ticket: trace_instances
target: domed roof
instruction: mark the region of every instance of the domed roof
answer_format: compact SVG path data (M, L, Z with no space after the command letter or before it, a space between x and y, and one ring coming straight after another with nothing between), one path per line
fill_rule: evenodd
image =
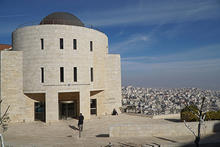
M69 25L80 26L84 26L84 24L75 16L69 13L63 12L55 12L53 13L52 13L45 17L43 19L40 23L40 25L49 24L58 24Z

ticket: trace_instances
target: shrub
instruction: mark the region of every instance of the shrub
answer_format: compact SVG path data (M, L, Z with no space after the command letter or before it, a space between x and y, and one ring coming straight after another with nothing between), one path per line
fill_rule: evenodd
M194 105L189 105L191 106L186 106L185 108L181 110L181 121L185 121L184 120L188 122L193 121L197 121L200 119L194 114L198 114L198 109L199 111L198 107Z
M206 117L205 120L220 120L220 110L218 111L209 111L206 113Z
M194 114L198 114L199 116L198 111L199 111L198 107L194 105L189 105L191 106L186 106L185 108L181 110L181 121L185 121L184 120L188 122L195 121L199 121L199 118ZM218 111L210 111L206 112L206 116L205 120L220 120L220 110Z

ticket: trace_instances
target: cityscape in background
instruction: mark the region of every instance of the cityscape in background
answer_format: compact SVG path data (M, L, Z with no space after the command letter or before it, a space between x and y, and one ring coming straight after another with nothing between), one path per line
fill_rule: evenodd
M208 90L204 90L197 88L182 88L166 89L160 88L162 89L144 88L130 86L126 86L128 87L122 87L122 107L128 112L134 112L149 115L175 114L180 113L180 112L185 106L194 104L195 105L199 107L200 107L202 102L202 98L205 97L205 110L203 111L215 111L220 109L220 91Z

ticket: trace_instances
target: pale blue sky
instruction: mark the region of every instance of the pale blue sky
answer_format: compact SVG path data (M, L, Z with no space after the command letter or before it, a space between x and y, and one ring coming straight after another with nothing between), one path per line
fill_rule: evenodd
M109 43L110 53L117 53L121 55L122 73L122 85L131 85L143 87L151 87L155 88L160 87L166 88L185 87L195 87L220 90L220 0L139 0L113 0L109 1L99 0L44 0L0 0L0 43L11 44L11 32L17 28L20 24L29 23L38 23L44 17L52 12L61 11L72 13L81 19L87 25L91 24L106 33L109 38Z

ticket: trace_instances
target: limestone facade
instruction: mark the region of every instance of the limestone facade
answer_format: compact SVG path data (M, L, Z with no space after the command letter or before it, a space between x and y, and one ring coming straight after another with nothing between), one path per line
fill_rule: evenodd
M23 63L22 65L23 59L22 52L20 51L1 51L1 77L0 75L1 83L1 97L2 101L1 108L1 115L3 115L9 105L9 111L8 111L10 118L11 122L24 122L33 121L34 119L34 100L31 99L24 95L23 90Z
M17 29L13 32L12 36L13 51L1 51L1 97L5 100L1 108L2 112L8 104L10 107L10 116L12 121L34 121L36 118L36 110L38 106L36 103L40 102L44 104L44 115L46 122L53 122L63 118L61 116L74 116L76 119L81 111L86 119L90 119L92 110L95 116L110 114L114 108L119 111L119 107L121 107L121 78L120 55L116 55L108 54L108 37L102 32L86 27L70 25L49 24L39 25L29 26ZM95 102L95 108L91 109L92 103ZM74 49L74 38L76 41L76 49ZM76 72L76 77L74 82L74 72Z

